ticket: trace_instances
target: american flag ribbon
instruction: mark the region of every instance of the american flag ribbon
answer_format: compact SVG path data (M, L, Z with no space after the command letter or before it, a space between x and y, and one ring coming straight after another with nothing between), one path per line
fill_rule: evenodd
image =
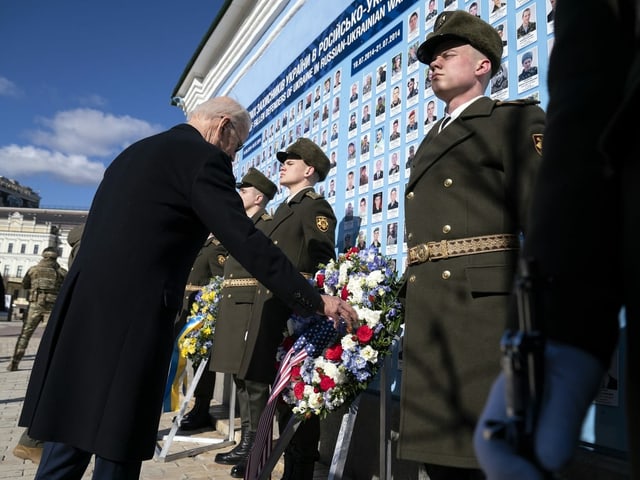
M309 356L314 358L321 354L336 335L332 321L325 319L313 322L299 337L283 359L275 378L267 405L261 415L256 436L247 463L244 480L254 480L259 477L271 454L272 449L273 423L278 399L283 390L288 386L291 380L291 372L294 366L299 364Z

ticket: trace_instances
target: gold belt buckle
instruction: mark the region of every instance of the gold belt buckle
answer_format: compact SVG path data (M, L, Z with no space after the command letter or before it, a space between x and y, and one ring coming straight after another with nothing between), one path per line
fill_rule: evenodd
M415 249L417 260L421 263L428 261L429 257L429 248L427 244L423 243L424 244L416 245Z

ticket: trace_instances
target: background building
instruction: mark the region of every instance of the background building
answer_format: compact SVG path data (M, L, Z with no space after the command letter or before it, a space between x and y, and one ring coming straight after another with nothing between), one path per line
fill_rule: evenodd
M13 319L21 318L28 305L22 285L22 278L28 269L40 261L43 250L48 247L55 247L59 253L58 263L66 269L71 248L68 244L67 238L68 233L73 227L86 221L87 211L62 210L27 208L0 207L0 272L5 283L5 289L6 295L11 296L5 302L8 308L12 308Z
M432 124L431 117L442 118L444 104L435 97L430 85L428 67L416 61L416 49L432 29L437 14L445 10L469 9L477 3L477 14L494 26L503 39L504 51L500 69L486 93L496 99L536 98L544 109L547 103L546 76L549 55L553 46L553 8L550 0L334 0L228 0L204 36L170 96L172 103L188 113L200 102L216 95L230 95L248 107L254 121L251 134L233 166L238 179L251 167L257 167L277 184L279 164L274 154L303 135L317 142L336 163L325 181L318 185L319 192L336 191L329 198L339 221L337 248L342 251L345 238L365 237L369 245L375 231L386 232L392 224L397 240L388 243L386 235L381 235L382 251L395 258L400 273L404 270L407 248L404 240L404 186L409 176L408 162ZM617 478L613 472L624 470L627 450L623 426L623 381L617 391L604 388L584 427L584 448L578 461L589 473L571 478ZM353 478L372 478L362 466L375 464L377 429L375 412L356 425L355 436L364 458L351 451L349 463L360 467L346 472ZM348 174L360 172L362 167L371 174L366 182L346 190ZM615 377L624 378L624 351L614 358ZM11 237L15 247L31 249L34 243ZM323 440L323 461L332 450L332 438ZM395 367L393 393L399 392L400 367ZM521 28L525 10L533 22L527 30ZM269 208L273 208L284 199L285 191L279 191ZM373 211L374 200L382 195L382 211ZM52 242L63 241L58 234L42 233ZM392 190L399 200L399 206L390 208ZM393 158L399 159L400 171L392 174ZM534 69L524 71L525 60L531 60ZM10 265L9 273L17 274L18 262ZM5 255L7 243L1 243L0 252ZM370 396L375 403L376 389L372 388ZM417 478L414 471L402 478ZM391 134L397 127L400 137Z
M0 207L17 207L38 208L41 200L40 196L30 188L22 185L18 182L0 175Z

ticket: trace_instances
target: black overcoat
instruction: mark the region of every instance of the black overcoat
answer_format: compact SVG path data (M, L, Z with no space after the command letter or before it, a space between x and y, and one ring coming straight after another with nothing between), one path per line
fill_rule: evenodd
M139 461L153 457L172 346L174 321L180 308L189 271L208 234L213 233L244 266L293 308L309 313L319 307L322 300L276 246L253 225L246 215L235 187L231 158L210 143L191 125L181 124L167 131L140 141L125 149L107 169L93 201L87 220L80 249L59 295L40 344L28 386L20 422L34 438L65 443L114 461Z
M513 250L454 257L409 266L406 271L406 300L399 449L399 458L423 462L470 468L477 467L471 441L472 432L493 381L500 370L500 339L504 330L517 253ZM439 134L437 122L416 151L405 193L405 218L409 248L427 242L496 234L518 234L522 231L537 170L541 160L540 150L544 125L544 111L530 102L497 102L483 96L466 108L458 118Z

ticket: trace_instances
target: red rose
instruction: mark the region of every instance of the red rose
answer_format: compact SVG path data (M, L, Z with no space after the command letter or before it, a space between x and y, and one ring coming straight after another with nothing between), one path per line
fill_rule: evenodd
M320 387L322 391L327 391L330 389L335 387L335 382L331 377L327 376L323 376L321 379L320 383Z
M291 368L291 377L292 379L296 379L300 378L300 367L301 366L297 365Z
M321 273L318 273L316 276L316 281L317 285L319 288L323 288L324 284L325 275Z
M337 361L341 359L342 352L343 350L340 344L336 344L336 345L327 348L325 354L325 358L328 360L333 361Z
M297 399L300 400L303 398L304 390L305 386L304 382L299 382L295 384L294 389L294 394Z
M346 301L348 299L349 293L346 285L342 288L341 295L341 299Z
M373 331L371 328L366 325L361 325L357 330L356 334L360 343L364 343L365 344L369 342L373 336Z

